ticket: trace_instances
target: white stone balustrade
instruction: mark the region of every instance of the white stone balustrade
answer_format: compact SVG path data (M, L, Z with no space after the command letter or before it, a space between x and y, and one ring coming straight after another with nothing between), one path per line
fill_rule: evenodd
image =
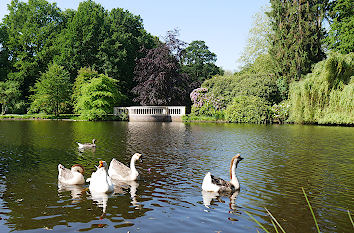
M114 115L127 114L128 114L129 121L182 121L182 116L185 115L185 106L134 106L130 107L114 107Z

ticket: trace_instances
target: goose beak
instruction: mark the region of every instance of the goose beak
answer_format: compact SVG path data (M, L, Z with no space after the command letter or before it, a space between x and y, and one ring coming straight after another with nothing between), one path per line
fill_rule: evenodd
M240 161L241 161L245 158L242 158L241 156L237 159Z
M103 166L103 161L99 161L99 167L98 168L104 167Z

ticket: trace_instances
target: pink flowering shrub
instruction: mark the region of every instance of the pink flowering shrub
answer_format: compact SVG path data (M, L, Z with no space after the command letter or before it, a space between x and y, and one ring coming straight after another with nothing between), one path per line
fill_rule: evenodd
M192 107L191 111L192 115L203 116L212 116L218 118L223 118L223 110L225 109L225 105L223 99L224 98L219 98L215 97L212 93L209 93L207 88L197 88L192 91L190 95L191 100L193 104Z

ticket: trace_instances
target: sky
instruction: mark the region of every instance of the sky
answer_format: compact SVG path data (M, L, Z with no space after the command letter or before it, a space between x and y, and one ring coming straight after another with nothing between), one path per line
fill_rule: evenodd
M106 10L110 10L114 8L122 8L136 15L140 15L143 20L144 27L149 33L162 39L168 30L178 29L180 33L179 39L188 43L197 40L204 40L210 51L217 55L217 60L216 65L228 71L237 71L240 66L238 60L246 44L248 36L248 32L252 25L253 20L252 16L256 13L260 11L261 7L269 4L269 0L181 0L177 1L165 0L95 0L95 2L101 4ZM49 2L56 2L58 7L63 10L68 9L76 9L82 0L46 0ZM7 6L12 0L0 0L0 20L8 13Z

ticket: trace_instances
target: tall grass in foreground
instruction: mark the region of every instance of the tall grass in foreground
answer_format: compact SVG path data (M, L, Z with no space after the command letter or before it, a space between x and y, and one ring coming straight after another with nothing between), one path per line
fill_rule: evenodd
M281 232L286 233L286 232L282 227L278 221L276 219L271 213L268 209L265 208L265 209L270 217L271 217L271 221L274 229L276 233L279 233L278 226L281 231ZM320 230L318 225L317 220L315 216L311 205L308 199L305 191L303 187L302 189L303 193L307 202L309 208L313 217L317 231L319 233L320 233ZM266 233L270 233L263 225L252 216L249 212L245 211L247 215L261 227ZM349 210L348 211L348 215L354 229L354 223ZM258 233L258 230L257 231Z

